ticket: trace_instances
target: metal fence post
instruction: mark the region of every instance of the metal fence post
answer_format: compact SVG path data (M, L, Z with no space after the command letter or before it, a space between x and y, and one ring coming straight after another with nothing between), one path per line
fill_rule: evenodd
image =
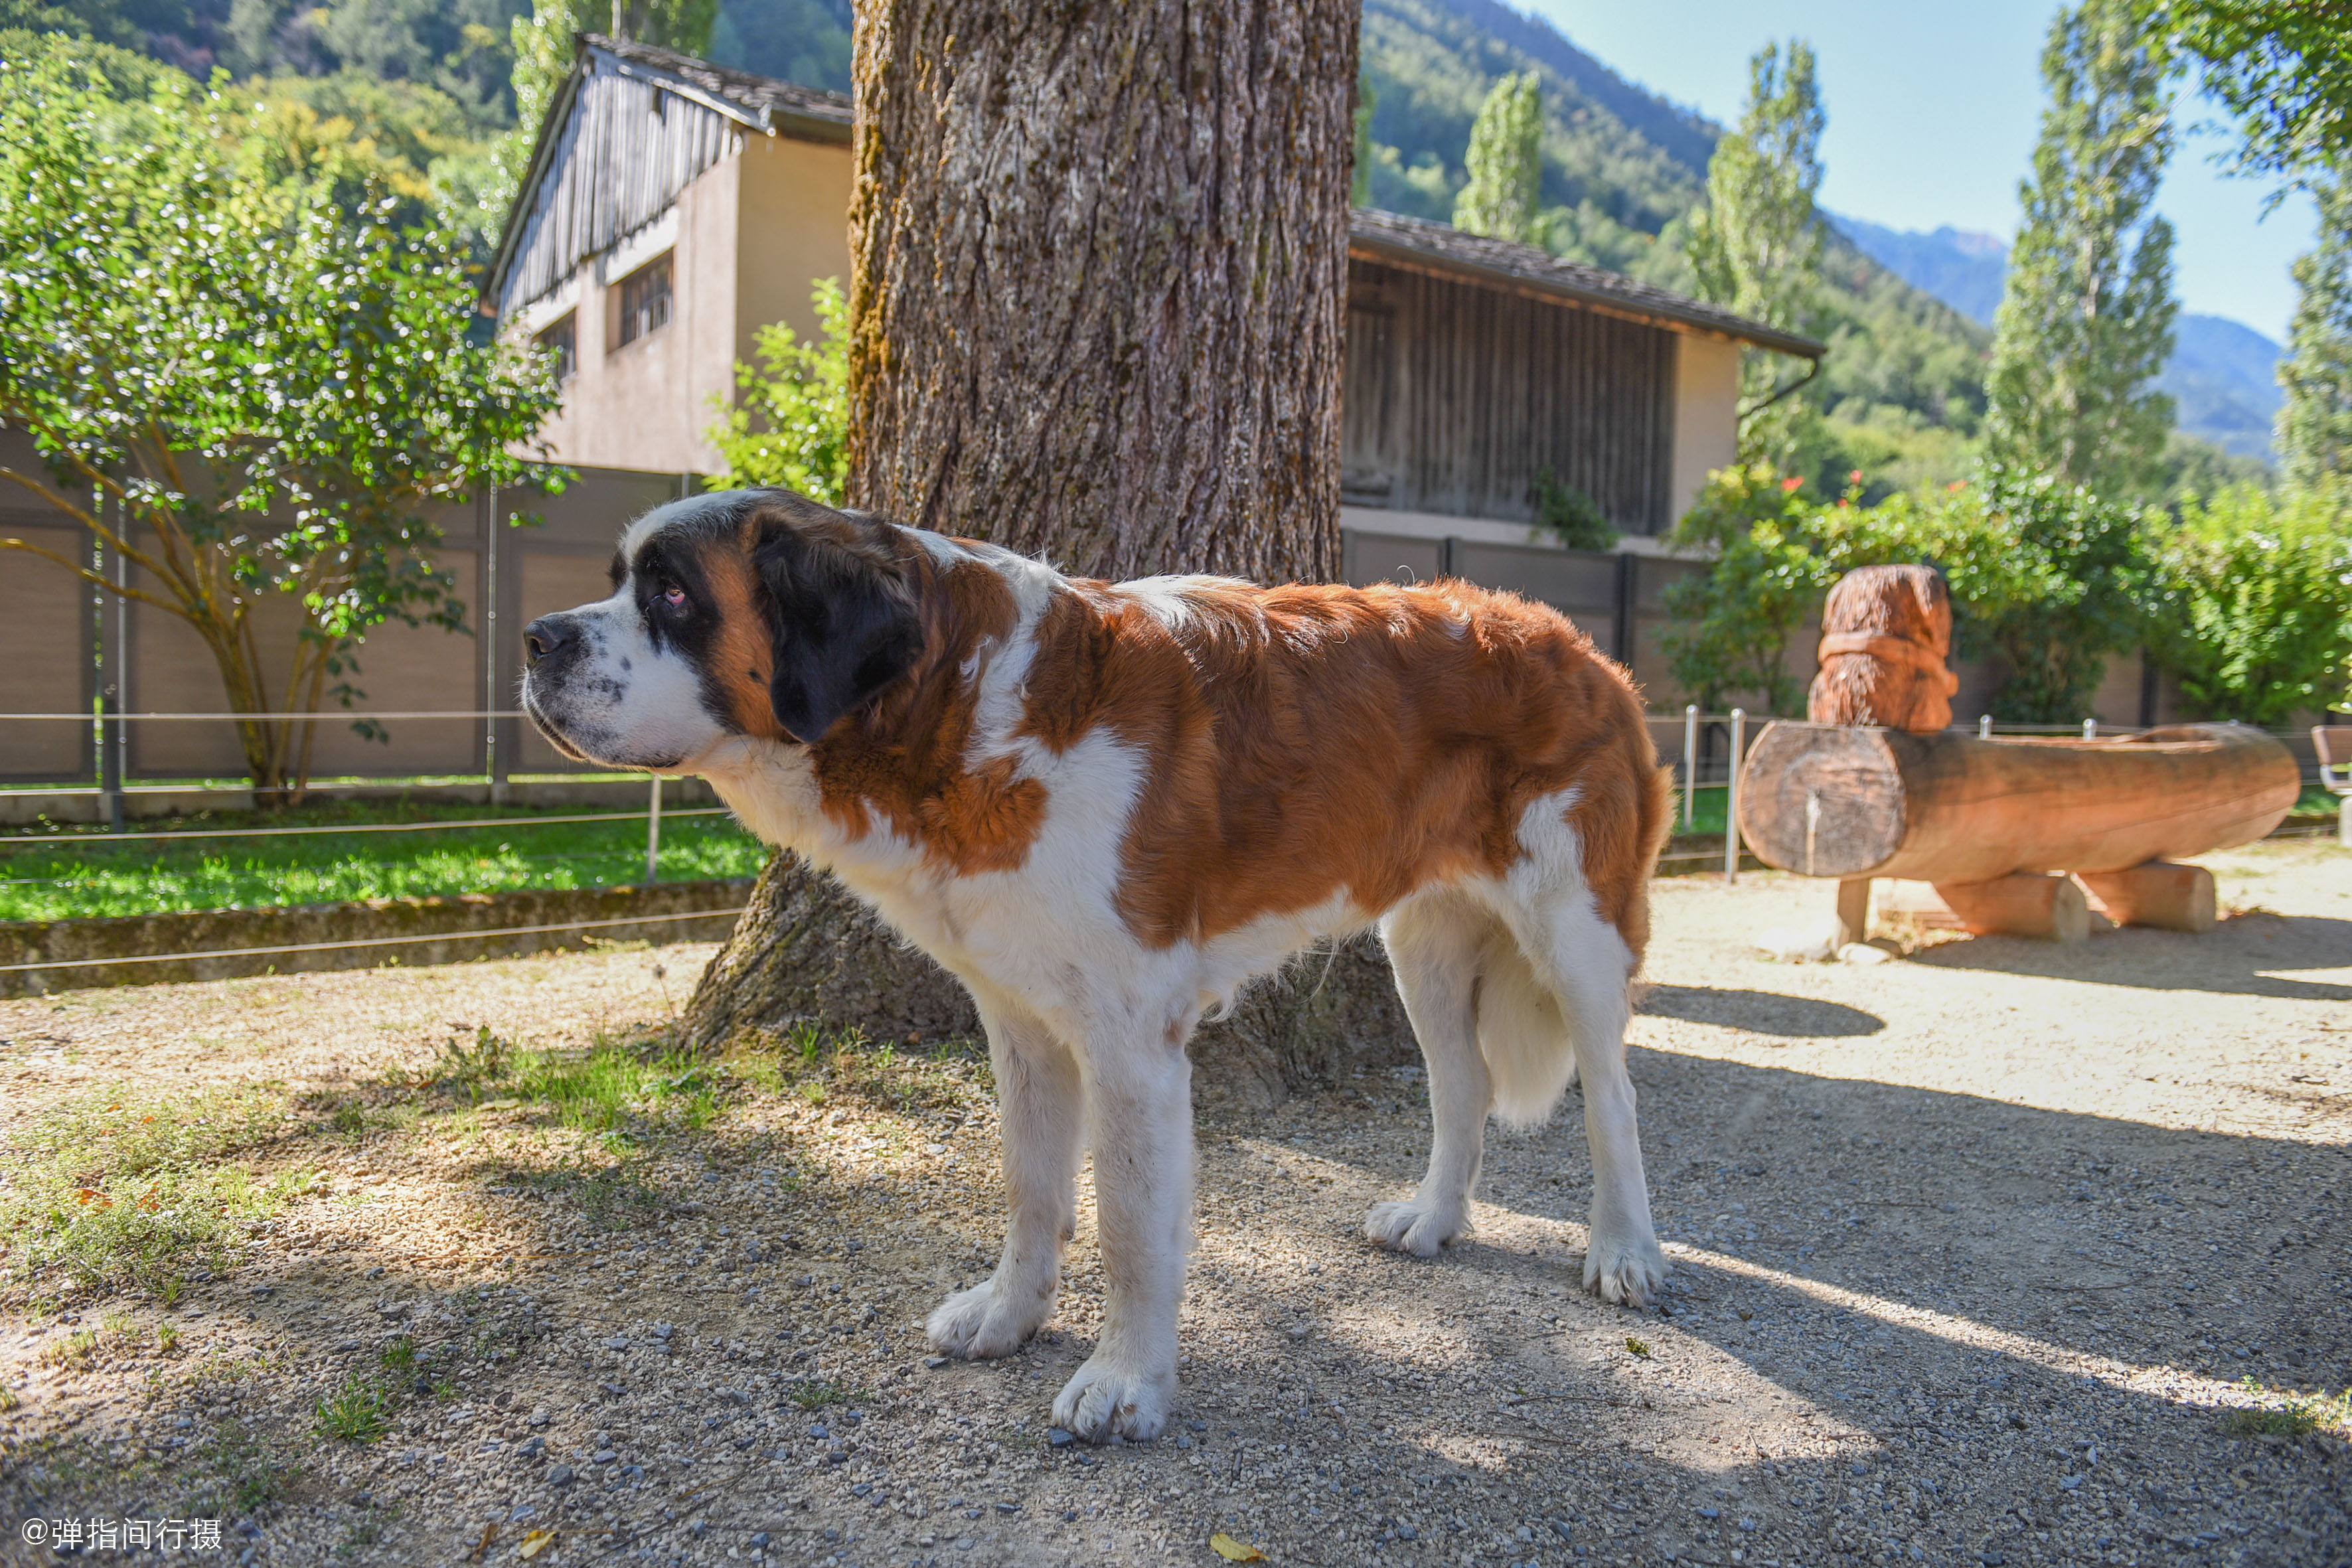
M1725 874L1727 884L1736 884L1740 847L1738 810L1739 803L1740 771L1746 718L1744 709L1733 708L1730 717L1730 749L1725 847Z
M663 779L661 774L656 773L651 778L646 862L646 883L650 885L657 881Z
M1980 715L1978 730L1978 738L1981 740L1990 740L1992 736L1992 717L1989 714Z
M124 831L125 805L123 795L121 740L121 721L113 716L119 712L116 689L111 683L103 689L99 699L100 761L100 788L110 830L118 834Z
M1697 784L1697 762L1696 742L1698 731L1698 706L1691 703L1685 708L1683 752L1684 796L1683 801L1683 822L1687 830L1695 821L1695 794Z
M2084 719L2083 725L2083 738L2086 741L2093 741L2096 739L2097 721L2095 717Z

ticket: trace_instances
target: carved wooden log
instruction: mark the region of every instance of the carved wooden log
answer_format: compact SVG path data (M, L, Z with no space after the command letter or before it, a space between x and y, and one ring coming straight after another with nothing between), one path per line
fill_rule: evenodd
M2039 938L2073 945L2087 939L2090 927L2088 906L2082 889L2069 877L2054 874L2014 873L1979 883L1937 882L1934 889L1967 930L1976 935L2004 934Z
M2230 724L2179 725L2114 741L1981 740L1961 733L1909 734L1899 731L1783 721L1766 726L1748 756L1741 780L1739 823L1748 846L1769 866L1826 878L1895 877L1945 883L1980 883L2020 871L2122 872L2154 859L2186 857L2258 839L2277 825L2300 794L2300 771L2284 744L2258 730Z
M1859 568L1845 574L1828 594L1818 655L1820 668L1809 692L1808 718L1817 723L1882 726L1916 732L1940 731L1951 723L1949 699L1958 690L1958 678L1946 665L1951 641L1952 612L1948 587L1939 572L1925 565L1884 565Z
M2148 926L2200 933L2211 930L2218 921L2217 890L2211 872L2203 868L2157 860L2124 871L2079 873L2079 879L2106 916L2119 925Z

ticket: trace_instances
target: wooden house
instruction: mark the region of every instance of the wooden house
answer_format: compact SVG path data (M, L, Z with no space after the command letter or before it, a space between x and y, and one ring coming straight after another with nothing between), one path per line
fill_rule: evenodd
M1756 349L1817 360L1822 346L1658 288L1522 246L1384 212L1358 211L1350 227L1341 514L1349 577L1461 575L1541 598L1569 612L1655 687L1663 668L1644 646L1663 614L1657 593L1688 564L1662 559L1658 541L1735 449L1740 354ZM761 325L781 320L813 334L812 281L848 276L851 106L847 98L725 68L660 48L587 36L543 125L492 268L483 303L508 332L553 347L566 366L566 402L547 433L556 456L572 464L676 473L717 466L708 434ZM1546 469L1591 496L1624 538L1611 554L1570 552L1532 530L1537 477Z

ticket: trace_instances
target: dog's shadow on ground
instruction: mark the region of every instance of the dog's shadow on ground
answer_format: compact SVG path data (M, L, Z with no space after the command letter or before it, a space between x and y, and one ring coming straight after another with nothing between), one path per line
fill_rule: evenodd
M1789 1038L1853 1037L1876 1034L1886 1027L1885 1020L1864 1010L1832 1002L1755 990L1659 984L1651 986L1636 1010L1640 1013Z

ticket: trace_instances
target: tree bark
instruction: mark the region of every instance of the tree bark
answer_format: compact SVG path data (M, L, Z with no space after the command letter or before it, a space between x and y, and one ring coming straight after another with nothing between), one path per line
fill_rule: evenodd
M1077 7L878 0L859 6L856 28L856 180L851 208L852 500L897 520L1045 555L1074 574L1121 578L1173 571L1213 571L1267 581L1329 578L1338 567L1339 400L1358 11L1348 0L1181 0Z
M851 202L851 500L894 520L1038 554L1076 574L1117 578L1200 570L1267 580L1328 579L1339 568L1339 403L1359 11L1351 0L1179 0L1079 7L872 0L856 16L856 185ZM705 1047L805 1022L898 1040L974 1033L978 1023L960 988L835 883L785 856L770 867L729 945L709 968L685 1020L686 1037ZM1364 1065L1412 1059L1412 1039L1377 942L1363 938L1300 960L1195 1037L1205 1079L1253 1099Z

